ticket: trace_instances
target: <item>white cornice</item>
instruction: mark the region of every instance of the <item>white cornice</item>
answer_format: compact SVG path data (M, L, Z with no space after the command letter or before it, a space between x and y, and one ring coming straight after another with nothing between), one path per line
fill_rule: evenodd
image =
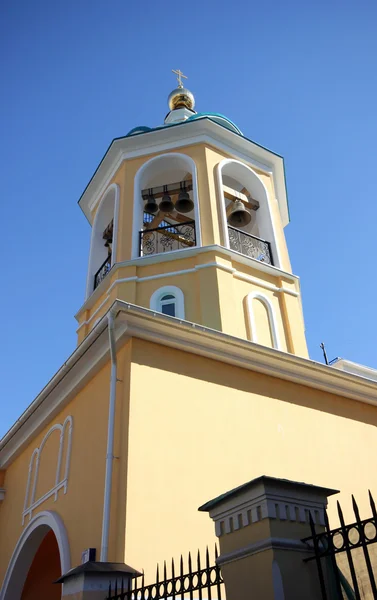
M194 271L211 266L215 266L220 269L229 271L233 273L236 278L243 279L274 291L283 291L295 296L300 296L299 281L299 277L274 266L244 255L236 251L217 245L197 247L166 252L149 256L140 257L126 261L120 262L113 265L107 276L92 293L75 315L76 320L78 320L83 311L91 309L104 292L108 295L113 287L119 282L132 281L141 281L156 278L162 278ZM109 289L106 288L109 284L109 277L116 274L119 269L130 267L141 267L189 258L210 252L215 252L226 256L230 258L234 261L247 266L257 271L276 277L280 277L295 284L296 291L285 288L279 288L272 284L254 279L250 276L242 273L231 267L227 267L219 263L201 264L190 270L176 270L172 272L166 272L148 277L131 276L125 279L114 280ZM98 308L98 311L108 299L107 297Z
M117 300L110 309L114 309L118 315L116 326L117 344L121 344L130 337L138 338L216 360L248 370L261 373L376 406L377 402L377 383L362 377L341 371L316 362L238 338L198 325ZM6 468L25 446L70 400L101 367L108 358L107 318L103 317L84 341L75 351L63 366L0 442L0 468Z
M286 191L284 165L283 158L246 138L231 131L208 118L202 118L197 120L176 125L168 126L137 135L115 139L110 145L102 160L80 199L79 204L88 220L91 221L91 211L103 194L116 171L124 160L200 143L207 143L215 146L250 165L268 173L273 173L274 183L282 220L284 227L289 221L289 216Z

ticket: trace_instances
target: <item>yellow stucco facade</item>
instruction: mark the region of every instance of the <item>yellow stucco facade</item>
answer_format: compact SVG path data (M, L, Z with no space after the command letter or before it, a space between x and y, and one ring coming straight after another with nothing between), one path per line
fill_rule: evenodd
M104 537L104 490L109 456L111 465L107 561L124 562L154 578L155 564L214 543L213 525L207 515L196 511L207 499L263 474L340 489L346 518L351 517L350 494L356 494L362 510L367 508L367 490L377 491L372 475L376 468L377 383L308 360L298 276L292 273L283 227L284 209L275 158L255 147L237 149L238 136L211 122L181 125L194 133L191 140L180 139L174 126L152 135L165 137L161 143L126 139L116 152L111 149L83 197L82 207L95 232L97 218L111 189L110 213L114 223L113 265L93 290L93 276L104 257L99 253L95 263L93 234L86 300L76 316L78 323L78 348L0 443L0 580L3 584L1 600L16 600L9 594L15 579L26 576L22 568L37 550L30 541L40 526L51 528L57 536L63 569L80 565L83 549L95 547L99 561ZM140 256L136 239L143 224L136 221L141 188L146 185L149 165L153 165L155 181L160 185L159 163L163 174L173 167L181 178L187 164L192 172L196 244L186 248ZM232 249L228 237L222 185L247 189L258 203L256 239L271 231L270 246L274 264ZM165 313L152 301L161 289L178 290L174 316ZM114 439L110 456L108 450L111 382L115 383ZM112 313L117 357L111 365L108 332ZM207 139L197 140L202 127ZM330 515L336 518L332 501Z

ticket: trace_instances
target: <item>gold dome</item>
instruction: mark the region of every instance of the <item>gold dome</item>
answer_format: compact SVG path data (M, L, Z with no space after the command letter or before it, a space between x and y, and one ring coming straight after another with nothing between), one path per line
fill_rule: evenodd
M191 91L183 87L178 87L172 91L169 95L168 99L168 103L170 110L174 110L180 108L187 108L193 110L195 105L195 101L194 96Z

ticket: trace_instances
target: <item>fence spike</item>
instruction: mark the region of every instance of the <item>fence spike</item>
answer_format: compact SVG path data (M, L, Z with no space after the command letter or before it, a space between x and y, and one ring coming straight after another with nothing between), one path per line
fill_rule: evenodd
M207 588L208 600L211 600L211 570L210 565L209 550L207 545L206 550L206 561L207 581Z
M114 596L116 597L118 595L117 586L117 578L115 581L115 585Z
M353 559L349 542L348 533L345 522L342 510L339 501L337 501L337 507L341 528L340 528L344 546L347 557L354 590L355 594L356 600L360 600L360 596L357 578L354 566Z
M159 582L159 566L157 563L156 576L156 584L160 583Z
M324 516L326 531L327 534L329 534L330 530L330 526L327 512L328 511L324 510Z
M181 553L180 564L180 573L179 577L181 593L181 600L184 600L185 596L184 583L184 579L183 560L183 556Z
M198 548L197 557L197 567L198 587L198 600L202 600L202 579L201 566L200 555L200 551Z
M372 495L369 489L368 491L370 504L372 511L373 516L377 521L377 515L376 506Z
M188 565L189 573L191 576L192 572L192 563L191 554L189 551L188 556Z
M124 593L124 580L122 576L121 581L121 595L125 594Z
M172 562L171 569L172 579L176 578L175 577L175 571L174 558L172 558Z
M216 542L215 544L215 561L217 561L218 555L218 550Z
M166 561L164 561L164 579L165 583L167 579L167 572Z
M109 599L110 599L112 591L111 580L109 583L109 592L108 596L109 594Z
M358 506L355 499L354 495L352 493L352 502L353 508L356 518L357 521L361 520L360 519L360 515Z
M175 600L176 596L176 589L175 570L174 559L172 556L171 565L171 578L172 590L172 594L171 596L172 600Z
M338 500L337 503L337 509L340 521L343 527L344 519L342 509L340 504Z
M144 600L145 594L145 577L144 568L142 571L142 578L141 595L141 600Z
M352 499L353 509L355 514L359 532L361 544L363 549L364 557L368 572L370 584L374 598L377 598L377 586L374 577L373 569L370 558L368 550L368 546L366 542L365 534L363 528L363 524L360 518L359 508L353 495L352 494Z

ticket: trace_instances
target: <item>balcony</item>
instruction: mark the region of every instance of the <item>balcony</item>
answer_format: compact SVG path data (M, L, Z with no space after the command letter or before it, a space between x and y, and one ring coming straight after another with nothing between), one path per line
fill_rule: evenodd
M152 229L146 229L140 232L140 256L146 256L193 247L196 245L195 221L188 221L183 223L165 226Z
M111 254L109 254L106 259L100 267L96 273L94 277L94 288L95 290L102 281L110 270L111 268Z
M273 265L272 255L270 242L267 241L235 228L228 225L229 243L230 248L242 254L268 264Z

